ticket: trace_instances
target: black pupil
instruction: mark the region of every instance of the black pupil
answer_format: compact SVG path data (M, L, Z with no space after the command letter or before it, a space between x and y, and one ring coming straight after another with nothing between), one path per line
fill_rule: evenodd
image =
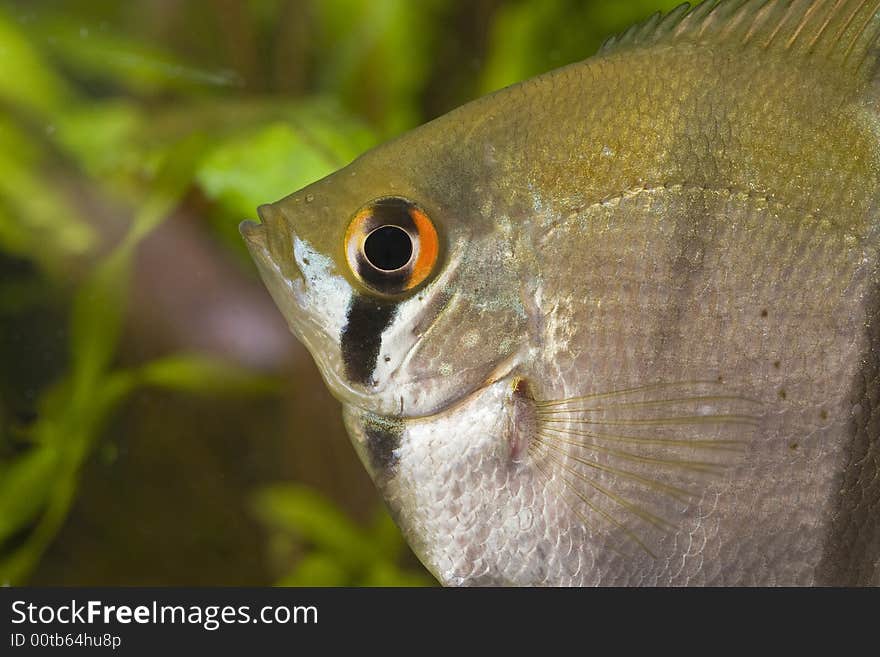
M408 263L412 255L413 247L411 239L406 231L396 226L389 225L378 228L369 234L364 243L364 254L371 265L380 270L389 271L398 269Z

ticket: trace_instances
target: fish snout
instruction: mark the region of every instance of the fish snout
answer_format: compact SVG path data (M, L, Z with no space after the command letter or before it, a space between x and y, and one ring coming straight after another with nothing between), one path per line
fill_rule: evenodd
M260 220L260 223L250 220L242 221L239 225L239 232L249 245L261 247L265 249L269 247L269 235L272 233L278 233L284 221L280 211L272 204L261 204L257 209L257 214Z

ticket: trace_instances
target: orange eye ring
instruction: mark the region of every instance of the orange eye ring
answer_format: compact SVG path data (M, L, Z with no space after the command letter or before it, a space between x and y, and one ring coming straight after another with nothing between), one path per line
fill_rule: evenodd
M412 202L402 197L383 197L370 202L357 212L352 219L345 234L344 245L347 262L357 280L373 291L383 295L397 295L413 290L427 279L434 270L439 256L439 239L436 229L425 211Z

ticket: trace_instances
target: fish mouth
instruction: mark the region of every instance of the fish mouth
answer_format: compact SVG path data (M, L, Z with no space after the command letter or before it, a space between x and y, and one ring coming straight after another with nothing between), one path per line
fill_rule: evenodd
M269 231L280 227L279 225L283 220L279 211L270 204L262 204L257 209L257 214L260 220L259 222L248 219L239 223L239 231L255 258L254 247L269 256Z
M264 252L267 257L271 258L270 254L269 235L270 231L280 231L283 220L281 212L270 203L259 205L256 211L259 218L259 222L248 219L240 222L238 229L255 259L257 254L254 249Z
M243 220L238 227L240 233L248 245L251 244L265 248L267 247L266 242L266 232L265 225L251 220Z

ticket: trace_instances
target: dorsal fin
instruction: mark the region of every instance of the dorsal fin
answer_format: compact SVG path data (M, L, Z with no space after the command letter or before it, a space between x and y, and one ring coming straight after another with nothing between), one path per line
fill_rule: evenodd
M692 8L687 2L664 15L657 13L647 20L606 41L598 53L604 54L640 48L656 44L684 42L730 44L741 48L754 47L775 51L786 51L800 56L821 57L844 68L867 76L877 62L877 43L880 36L880 0L706 0Z

